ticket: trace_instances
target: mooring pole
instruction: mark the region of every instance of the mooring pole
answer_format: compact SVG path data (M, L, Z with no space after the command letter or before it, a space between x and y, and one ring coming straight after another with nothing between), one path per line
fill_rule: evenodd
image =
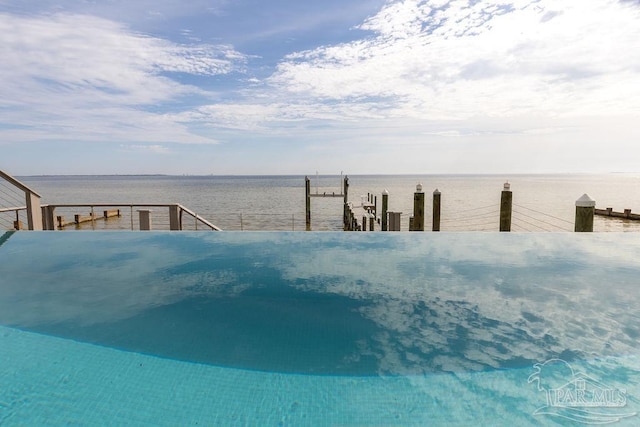
M433 193L433 208L432 231L436 232L440 230L440 225L441 203L441 193L437 188Z
M419 182L416 187L416 191L414 194L413 224L410 231L424 231L424 193L422 190L422 186Z
M503 190L501 194L500 217L499 232L511 232L512 202L512 193L510 190L510 185L507 181L504 185Z
M353 228L352 224L353 222L351 218L350 211L348 204L348 189L349 185L347 176L345 176L343 180L343 194L344 198L343 202L344 216L344 230L350 230Z
M586 193L575 202L576 209L575 224L574 232L593 232L595 209L596 202L590 198Z
M305 176L305 191L306 195L305 199L306 215L306 231L310 231L311 229L311 208L310 181L308 177L309 176Z
M381 212L382 220L382 231L388 231L388 200L389 194L388 190L385 189L382 193L382 214Z

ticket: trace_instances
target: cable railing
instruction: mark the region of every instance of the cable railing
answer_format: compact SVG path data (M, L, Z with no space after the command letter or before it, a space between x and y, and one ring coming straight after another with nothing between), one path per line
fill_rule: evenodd
M568 220L534 209L513 203L512 220L512 224L516 227L516 231L525 231L536 232L543 231L548 232L569 231L573 231L574 223Z
M261 213L241 211L242 212L215 212L217 222L224 230L231 231L304 231L306 228L306 218L304 212L277 212ZM311 221L311 230L316 231L341 231L343 227L341 213L337 212L334 214L325 214L313 213Z
M42 230L42 221L40 205L40 195L11 176L0 170L0 227L3 229L11 229L18 230L26 228L30 230Z
M189 209L179 204L163 204L141 203L137 204L125 203L83 203L79 204L51 204L42 206L44 229L50 230L63 229L84 230L88 229L101 230L196 230L220 231L220 228Z
M497 231L500 212L499 213L500 204L495 204L480 207L457 210L453 213L448 214L445 210L440 220L442 231Z
M27 209L26 206L15 206L17 207L0 208L0 230L17 230L23 228L27 221L26 217L27 213Z

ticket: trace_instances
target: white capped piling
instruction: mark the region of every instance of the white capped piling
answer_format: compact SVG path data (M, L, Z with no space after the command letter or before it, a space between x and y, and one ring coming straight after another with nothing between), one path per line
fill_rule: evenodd
M139 214L139 218L140 230L146 231L151 230L151 219L150 214L151 210L145 209L141 210L138 210Z
M382 231L388 231L388 200L389 194L388 190L385 189L382 193Z
M432 231L436 232L440 230L440 225L441 203L441 193L437 188L433 193L433 208L432 227Z
M501 194L500 216L499 232L511 232L512 204L512 193L510 190L510 185L507 181L504 185L503 190Z
M596 202L586 194L583 194L575 203L576 209L574 232L593 232L595 209Z
M416 191L414 194L413 222L413 224L410 228L411 231L424 231L424 193L422 190L422 184L418 183L416 186Z

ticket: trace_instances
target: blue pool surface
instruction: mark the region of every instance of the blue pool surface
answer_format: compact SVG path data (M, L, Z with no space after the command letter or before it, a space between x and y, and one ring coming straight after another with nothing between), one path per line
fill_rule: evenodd
M257 232L253 233L125 232L8 232L0 235L0 425L199 425L314 426L525 425L640 424L640 237L630 233L351 233Z

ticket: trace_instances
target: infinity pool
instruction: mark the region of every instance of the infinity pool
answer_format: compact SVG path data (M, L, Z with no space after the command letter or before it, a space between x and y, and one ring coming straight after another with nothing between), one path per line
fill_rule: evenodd
M152 425L279 426L566 425L589 424L639 425L640 404L640 237L630 234L402 233L346 233L32 232L0 233L0 425Z

